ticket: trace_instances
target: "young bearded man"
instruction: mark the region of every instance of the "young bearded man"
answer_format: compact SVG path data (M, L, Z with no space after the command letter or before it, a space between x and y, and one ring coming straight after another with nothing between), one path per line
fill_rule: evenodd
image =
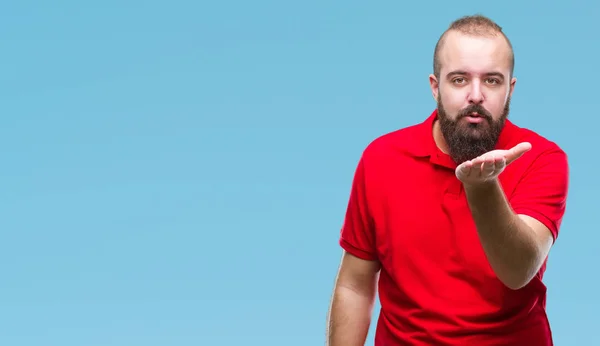
M340 240L344 252L335 284L327 325L327 343L331 346L365 345L377 292L381 305L375 336L375 346L416 345L473 345L552 346L552 336L545 310L546 288L542 281L547 256L557 237L566 206L568 183L568 158L559 146L530 130L519 127L507 119L511 96L515 87L513 50L510 42L497 24L484 16L468 16L455 21L441 37L434 54L434 72L429 78L432 93L438 107L424 122L381 136L368 145L360 159L355 174Z

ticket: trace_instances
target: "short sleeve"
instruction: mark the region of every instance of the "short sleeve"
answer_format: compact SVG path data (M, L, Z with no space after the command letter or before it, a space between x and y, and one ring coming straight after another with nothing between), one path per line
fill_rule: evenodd
M545 225L549 229L555 241L558 237L560 226L565 212L568 190L569 176L568 159L566 154L558 148L559 147L542 154L534 161L517 186L515 191L510 200L510 203L515 213L529 216L536 219Z
M376 260L377 258L375 247L375 235L372 218L369 212L369 201L367 195L367 181L366 177L364 157L362 157L359 162L354 175L349 199L339 242L341 247L349 253L359 258L367 260Z

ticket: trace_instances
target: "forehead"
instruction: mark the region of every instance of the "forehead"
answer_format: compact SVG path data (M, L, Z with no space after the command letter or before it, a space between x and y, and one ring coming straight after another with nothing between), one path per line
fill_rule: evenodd
M440 53L440 60L443 73L458 70L467 71L471 73L487 73L492 71L505 72L509 71L511 67L511 51L509 45L502 35L498 34L493 36L488 35L480 36L468 35L455 32L448 32L444 44Z

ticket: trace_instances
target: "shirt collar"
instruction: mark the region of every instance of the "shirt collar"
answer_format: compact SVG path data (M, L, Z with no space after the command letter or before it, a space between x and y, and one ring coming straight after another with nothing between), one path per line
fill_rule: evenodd
M457 166L449 156L449 155L443 153L437 146L433 137L433 126L438 116L438 112L436 108L422 123L417 124L415 133L416 135L408 144L408 150L410 154L416 157L429 157L432 162L453 168ZM512 139L517 128L511 121L507 119L499 137L498 142L495 149L510 149Z

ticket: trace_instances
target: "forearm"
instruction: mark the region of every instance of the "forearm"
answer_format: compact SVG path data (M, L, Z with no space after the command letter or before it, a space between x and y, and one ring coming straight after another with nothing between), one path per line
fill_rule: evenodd
M349 288L342 286L337 286L334 292L328 318L327 339L327 346L364 346L369 329L375 300L375 292L366 294L361 294Z
M520 288L530 281L539 268L539 250L536 244L534 232L520 217L513 212L498 181L494 180L493 182L475 187L465 186L466 195L482 246L487 256L489 263L499 279L510 288L516 289Z

